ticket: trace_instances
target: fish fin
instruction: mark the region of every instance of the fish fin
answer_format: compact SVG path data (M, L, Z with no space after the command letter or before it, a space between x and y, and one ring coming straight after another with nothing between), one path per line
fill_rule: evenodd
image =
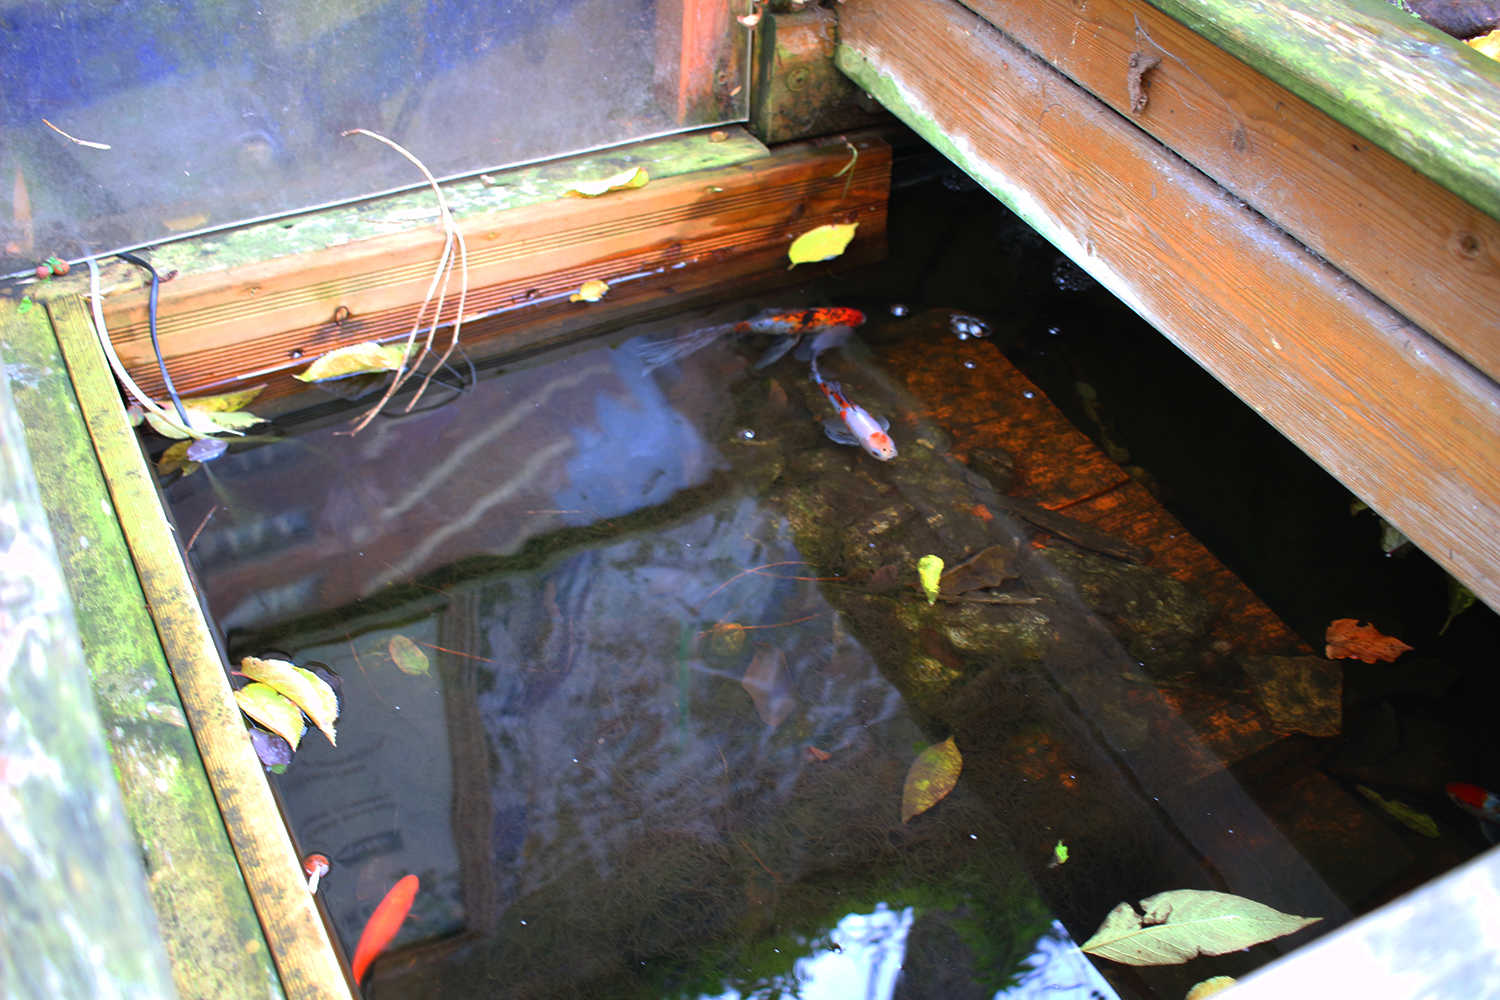
M801 341L800 335L784 335L770 346L755 366L755 370L761 370L775 363Z
M670 338L643 344L638 348L637 353L644 363L642 375L647 375L654 370L689 356L713 342L733 332L737 324L727 323L702 328Z
M798 360L807 361L816 357L827 351L843 345L852 337L854 331L852 327L844 325L830 327L820 332L813 339L798 350L797 356Z
M889 431L890 426L890 422L889 418L882 414L878 414L874 416L883 431Z
M827 436L836 443L844 445L859 446L859 441L848 429L840 418L831 416L822 420L822 425Z

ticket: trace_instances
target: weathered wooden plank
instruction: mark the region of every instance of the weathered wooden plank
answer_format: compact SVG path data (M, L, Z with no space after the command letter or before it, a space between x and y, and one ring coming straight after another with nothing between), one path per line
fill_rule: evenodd
M0 720L0 913L0 995L17 1000L153 999L175 997L168 965L145 888L145 877L111 771L100 715L95 706L72 608L35 479L22 425L11 400L10 383L25 386L33 372L8 358L6 378L0 380ZM46 322L37 309L28 320L7 308L0 334L8 342L18 328Z
M840 67L986 187L1490 603L1500 608L1500 390L1451 352L1261 218L1132 124L951 0L847 0L841 15Z
M1500 218L1500 158L1496 158L1494 137L1500 133L1500 64L1382 0L1347 0L1333 5L1320 0L1154 0L1152 4L1494 217Z
M566 302L583 281L599 277L620 290L611 297L619 302L637 286L672 285L744 277L767 266L761 250L783 251L794 236L829 221L860 222L854 248L883 245L890 151L878 137L852 136L860 155L853 171L839 175L852 156L842 137L797 145L758 160L653 181L641 188L592 199L565 198L460 220L469 246L469 288L465 322L495 315L523 321L544 308L557 307L579 320L615 305ZM187 393L273 366L300 370L318 355L347 344L406 335L429 284L444 237L431 226L309 253L180 277L162 288L159 325L162 350L179 389ZM161 380L146 328L146 293L139 289L106 297L106 320L123 361L147 392L161 393ZM442 321L451 321L458 304L451 288Z
M117 391L81 299L71 298L51 303L53 323L154 620L192 730L288 998L349 998L350 989L325 927L302 878L300 862L250 742L216 646L209 631L175 536L158 498L153 479L126 418Z
M1191 30L1141 0L1095 0L1081 7L1068 0L966 0L966 5L1123 114L1131 112L1129 60L1135 52L1162 60L1144 79L1148 102L1136 123L1492 377L1500 377L1500 222ZM1500 101L1500 84L1490 98Z
M184 998L263 1000L279 993L275 970L179 700L60 351L44 312L38 308L29 322L11 321L4 332L6 363L25 375L13 381L14 401L24 423L29 453L45 458L34 467L74 609L91 680L138 853L149 869L148 888L179 995Z

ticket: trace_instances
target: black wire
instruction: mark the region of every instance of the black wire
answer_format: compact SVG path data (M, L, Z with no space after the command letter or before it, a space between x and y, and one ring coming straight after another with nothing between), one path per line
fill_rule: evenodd
M167 366L159 342L157 328L158 303L160 278L154 267L147 261L132 253L123 252L116 254L118 258L146 269L150 274L152 279L149 299L148 323L151 341L165 387L175 407L184 427L191 428L188 416L168 372Z

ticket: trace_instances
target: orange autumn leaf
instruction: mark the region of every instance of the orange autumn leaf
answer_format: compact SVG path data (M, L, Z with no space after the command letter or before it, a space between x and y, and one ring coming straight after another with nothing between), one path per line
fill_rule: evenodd
M1397 639L1382 634L1371 625L1361 625L1357 619L1340 619L1332 622L1326 633L1326 655L1329 659L1346 658L1356 658L1371 665L1379 660L1393 662L1404 652L1414 648Z

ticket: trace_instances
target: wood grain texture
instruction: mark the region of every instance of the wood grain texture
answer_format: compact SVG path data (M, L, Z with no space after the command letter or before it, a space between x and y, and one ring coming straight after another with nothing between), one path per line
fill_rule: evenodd
M1500 221L1489 215L1142 0L1093 0L1081 6L1067 0L969 0L964 4L1121 113L1130 112L1127 65L1133 52L1158 56L1162 63L1145 77L1148 105L1134 122L1493 378L1500 378Z
M968 10L949 0L848 0L842 11L840 65L851 76L1226 385L1494 607L1500 607L1500 393L1494 384L1344 275L1319 259L1133 125Z
M890 148L873 135L851 137L861 151L853 176L837 174L851 159L843 138L796 144L758 160L674 177L595 199L564 198L459 221L469 247L469 288L465 324L488 319L490 334L503 334L535 320L566 316L582 327L640 290L747 277L768 269L786 276L785 248L796 235L828 222L859 222L852 255L883 246ZM353 343L404 336L411 326L443 244L440 229L429 227L313 252L182 277L162 287L159 321L161 347L179 390L185 394L256 379L262 371L290 376L327 351ZM148 336L144 290L106 296L106 322L123 361L146 392L161 394L162 382ZM614 291L602 304L570 303L567 298L587 279L607 280ZM450 322L457 310L457 297L451 288L442 321Z
M82 300L74 298L50 304L55 328L154 620L192 730L288 998L346 1000L353 995L321 918L303 879L300 862L249 739L220 656L204 618L195 589L120 400Z
M149 868L146 884L181 1000L267 1000L267 983L275 983L275 969L178 696L65 364L45 312L34 309L31 322L12 322L4 332L6 363L29 374L11 385L30 454L46 457L34 467L76 618L94 698L100 714L134 840L133 850Z
M1390 152L1496 218L1500 218L1500 157L1495 156L1495 136L1500 133L1500 64L1383 0L1252 0L1153 0L1154 5Z

